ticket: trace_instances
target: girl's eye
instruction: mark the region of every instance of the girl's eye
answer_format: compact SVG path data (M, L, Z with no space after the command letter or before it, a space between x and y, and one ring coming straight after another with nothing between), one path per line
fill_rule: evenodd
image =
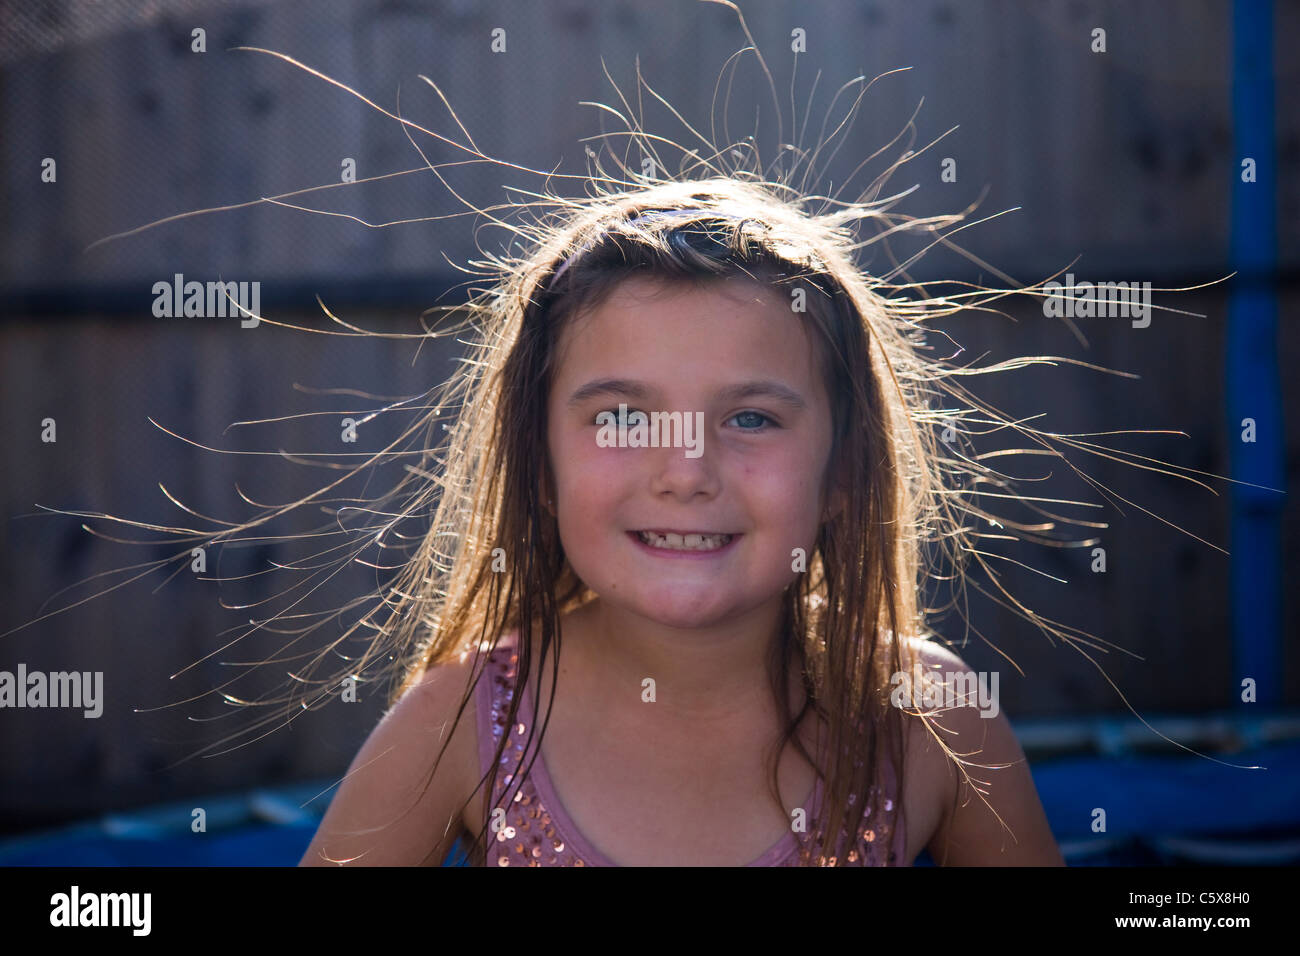
M729 421L744 420L752 424L757 424L756 420L761 420L774 425L774 421L764 414L753 411L745 411L734 416ZM748 427L742 426L740 430L745 430L753 432L765 431L766 427Z

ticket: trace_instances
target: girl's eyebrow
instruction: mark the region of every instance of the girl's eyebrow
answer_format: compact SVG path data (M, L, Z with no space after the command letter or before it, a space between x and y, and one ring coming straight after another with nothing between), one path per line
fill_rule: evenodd
M807 407L807 403L799 392L788 386L773 380L756 380L729 386L719 390L718 397L727 401L737 401L750 398L768 398L786 405L795 410L802 410Z
M717 397L725 401L734 401L758 397L765 397L779 402L797 410L804 410L808 405L800 393L789 386L773 380L753 380L724 387L718 391ZM572 408L596 396L624 397L645 401L653 391L647 384L633 380L617 378L602 378L587 383L576 390L569 398L567 404Z
M649 388L643 384L632 380L615 378L604 378L591 381L577 389L569 398L567 404L571 407L576 406L594 397L600 396L627 397L643 401L648 397Z

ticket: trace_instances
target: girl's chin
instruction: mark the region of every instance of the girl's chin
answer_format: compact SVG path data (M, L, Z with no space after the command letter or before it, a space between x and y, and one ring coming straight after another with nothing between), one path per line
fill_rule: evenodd
M746 604L741 595L724 595L713 589L702 589L698 586L685 586L678 588L663 586L641 591L629 592L621 588L612 592L613 600L609 600L611 592L605 592L604 599L606 603L616 605L624 611L667 627L688 628L705 627L733 620Z

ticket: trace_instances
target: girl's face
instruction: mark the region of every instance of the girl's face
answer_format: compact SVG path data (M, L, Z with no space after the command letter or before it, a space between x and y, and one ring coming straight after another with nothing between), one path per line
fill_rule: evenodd
M702 289L632 277L619 285L599 308L568 322L560 337L554 382L548 401L548 449L556 487L550 490L565 552L577 575L607 604L669 627L708 627L745 613L778 607L784 588L796 579L794 548L811 554L824 512L822 489L832 443L830 402L817 370L814 349L799 317L776 291L732 278ZM649 435L658 433L660 447L609 447L620 420L619 403L627 405L626 437L634 440L637 411L645 414ZM680 413L683 430L650 428L654 413ZM730 538L687 538L703 534ZM662 447L677 438L683 445Z

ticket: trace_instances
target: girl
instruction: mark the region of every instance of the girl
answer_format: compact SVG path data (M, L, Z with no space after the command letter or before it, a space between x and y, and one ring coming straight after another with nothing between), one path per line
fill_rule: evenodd
M941 711L890 700L902 674L969 671L957 656L926 639L917 597L920 547L943 515L933 438L923 426L925 367L909 334L913 326L854 268L841 214L818 219L755 182L719 177L654 185L600 198L549 237L490 300L499 303L463 382L468 398L451 440L435 526L393 592L406 596L397 614L429 628L392 708L357 756L301 862L320 865L438 863L461 836L473 839L472 859L485 865L909 865L924 848L942 865L1062 864L1007 716L988 718L967 701ZM703 423L692 455L676 423Z

